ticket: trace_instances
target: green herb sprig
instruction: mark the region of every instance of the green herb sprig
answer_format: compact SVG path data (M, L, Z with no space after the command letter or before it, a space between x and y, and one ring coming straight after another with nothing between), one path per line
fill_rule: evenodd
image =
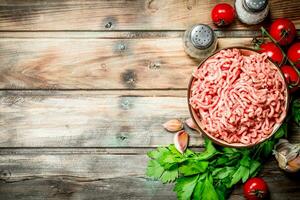
M175 182L174 190L177 194L179 200L197 199L198 200L223 200L228 197L234 185L240 182L244 182L249 178L257 175L262 166L263 160L271 155L274 145L279 138L286 136L287 130L287 125L283 124L272 138L251 149L238 149L218 146L212 143L209 139L205 139L205 151L201 152L195 152L187 149L183 155L177 151L173 144L172 144L167 147L160 147L155 150L148 152L148 156L152 159L149 160L146 175L156 180L159 180L164 183L168 183Z

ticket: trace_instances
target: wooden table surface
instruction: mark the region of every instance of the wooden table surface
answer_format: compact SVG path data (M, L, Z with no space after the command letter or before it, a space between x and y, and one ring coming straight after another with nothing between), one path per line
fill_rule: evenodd
M189 115L187 107L186 90L192 70L199 62L188 57L183 51L182 38L184 31L188 26L198 23L206 23L214 27L219 38L219 48L237 45L249 46L253 36L258 35L258 26L244 26L236 20L233 25L225 29L218 29L211 24L210 11L218 1L180 0L114 0L110 1L76 0L63 1L59 0L44 1L36 0L0 0L0 157L0 200L20 199L140 199L177 199L172 189L173 185L166 185L147 179L145 172L147 161L146 152L157 146L171 144L173 135L163 130L161 124L172 118L187 119ZM265 166L261 174L269 184L272 199L284 200L289 199L300 199L300 180L298 175L288 175L279 170L273 158ZM289 17L300 30L300 0L271 0L271 16L263 25L269 24L271 20L280 17ZM293 142L300 142L300 128L291 124L289 134ZM201 147L203 140L197 133L191 135L190 147ZM230 199L243 199L241 188L237 186Z

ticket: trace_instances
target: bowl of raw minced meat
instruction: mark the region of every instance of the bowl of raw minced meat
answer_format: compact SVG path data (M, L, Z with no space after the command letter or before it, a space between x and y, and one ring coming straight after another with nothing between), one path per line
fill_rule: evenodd
M261 54L252 49L243 47L233 47L231 48L221 49L202 61L200 65L194 71L188 87L188 101L190 113L195 123L198 127L206 136L219 145L231 147L250 147L258 144L270 138L277 130L283 122L287 114L289 97L288 94L288 88L283 75L280 70L273 62L269 60L266 54Z

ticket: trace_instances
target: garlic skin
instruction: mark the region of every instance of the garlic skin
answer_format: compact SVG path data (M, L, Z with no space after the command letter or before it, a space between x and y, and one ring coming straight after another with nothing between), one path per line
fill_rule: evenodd
M185 120L185 124L190 128L193 130L200 132L198 128L194 122L192 118L189 118Z
M288 172L296 172L300 170L300 145L298 144L293 144L289 143L289 141L285 139L280 139L278 143L275 146L274 153L277 160L280 168Z
M183 124L181 120L176 119L172 119L163 124L163 126L167 131L171 132L175 132L179 131L183 129Z
M291 172L296 172L300 170L300 156L297 156L296 158L288 162L288 164L286 168L286 171Z
M183 154L186 149L188 145L189 137L188 133L183 130L178 132L174 135L174 142L173 140L176 149L182 154Z

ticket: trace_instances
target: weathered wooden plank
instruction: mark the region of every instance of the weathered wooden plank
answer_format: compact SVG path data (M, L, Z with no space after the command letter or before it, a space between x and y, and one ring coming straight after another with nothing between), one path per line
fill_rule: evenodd
M189 57L184 53L181 36L176 38L124 39L99 39L95 38L91 39L66 38L62 39L26 39L6 38L0 40L0 88L3 89L168 89L186 89L192 72L199 62ZM234 46L249 46L252 38L219 38L219 48Z
M179 118L184 119L189 117L185 90L171 91L160 90L162 91L144 90L146 91L0 91L0 147L152 147L160 145L166 145L172 142L173 134L163 130L162 124L168 120L174 118ZM197 133L191 134L190 146L200 146L202 143L202 138ZM296 126L292 126L291 133L300 133L300 128ZM300 134L291 134L294 141L300 141Z
M39 199L85 199L89 200L94 199L111 199L122 200L126 199L135 200L143 199L172 200L176 199L176 194L172 192L173 184L166 184L164 185L156 181L150 181L143 178L128 177L124 178L108 179L95 181L81 182L72 181L57 177L51 177L53 178L37 179L32 179L24 181L11 183L4 183L0 184L0 197L7 200L14 199L22 200L33 199L41 200ZM275 181L282 181L277 184L271 184L272 192L270 197L274 200L283 200L281 199L297 200L300 198L299 189L299 182L295 180L285 179L280 178ZM229 199L232 200L244 200L244 199L241 189L237 190L238 194L233 193Z
M146 179L142 178L131 177L111 179L83 182L76 182L67 180L60 178L53 178L51 179L37 179L25 181L6 184L0 183L0 198L8 200L18 199L19 200L38 200L42 199L47 200L59 199L64 200L68 199L77 200L100 200L98 199L105 200L109 199L120 200L138 200L142 199L149 200L155 199L160 200L172 200L176 199L176 194L172 191L173 185L164 185L156 181L147 181Z
M212 25L210 17L210 12L214 5L219 2L215 0L209 1L204 1L188 0L184 1L174 0L166 0L162 1L156 0L143 0L127 1L119 0L109 1L79 0L49 1L33 0L27 1L17 0L0 0L0 30L183 30L196 23L204 23ZM271 19L282 17L287 17L294 21L299 29L300 26L300 18L298 14L300 5L298 0L292 0L288 3L284 3L279 0L270 0L271 10ZM229 28L233 29L242 29L247 27L236 20L234 24ZM223 1L233 5L234 0ZM246 28L258 28L254 26Z
M62 149L58 155L48 155L46 151L37 153L34 148L30 154L20 154L12 149L9 155L0 155L0 176L1 180L0 187L0 199L7 199L90 199L170 199L174 199L175 195L172 191L173 185L163 185L156 181L149 180L144 175L148 159L144 153L145 149L135 149L135 153L142 153L135 155L107 155L91 150L89 154L81 154L83 150L74 149L71 155L68 149L65 155ZM269 186L272 199L299 199L300 195L299 188L299 176L289 176L280 171L275 161L267 162L261 174L267 182ZM242 199L242 194L241 187L238 187L233 193L231 199Z
M148 90L144 91L53 91L0 91L0 147L146 147L170 144L174 135L163 130L162 124L166 121L172 118L179 118L183 119L189 117L186 96L186 91L155 91ZM191 146L198 146L202 144L202 139L199 134L191 134Z

